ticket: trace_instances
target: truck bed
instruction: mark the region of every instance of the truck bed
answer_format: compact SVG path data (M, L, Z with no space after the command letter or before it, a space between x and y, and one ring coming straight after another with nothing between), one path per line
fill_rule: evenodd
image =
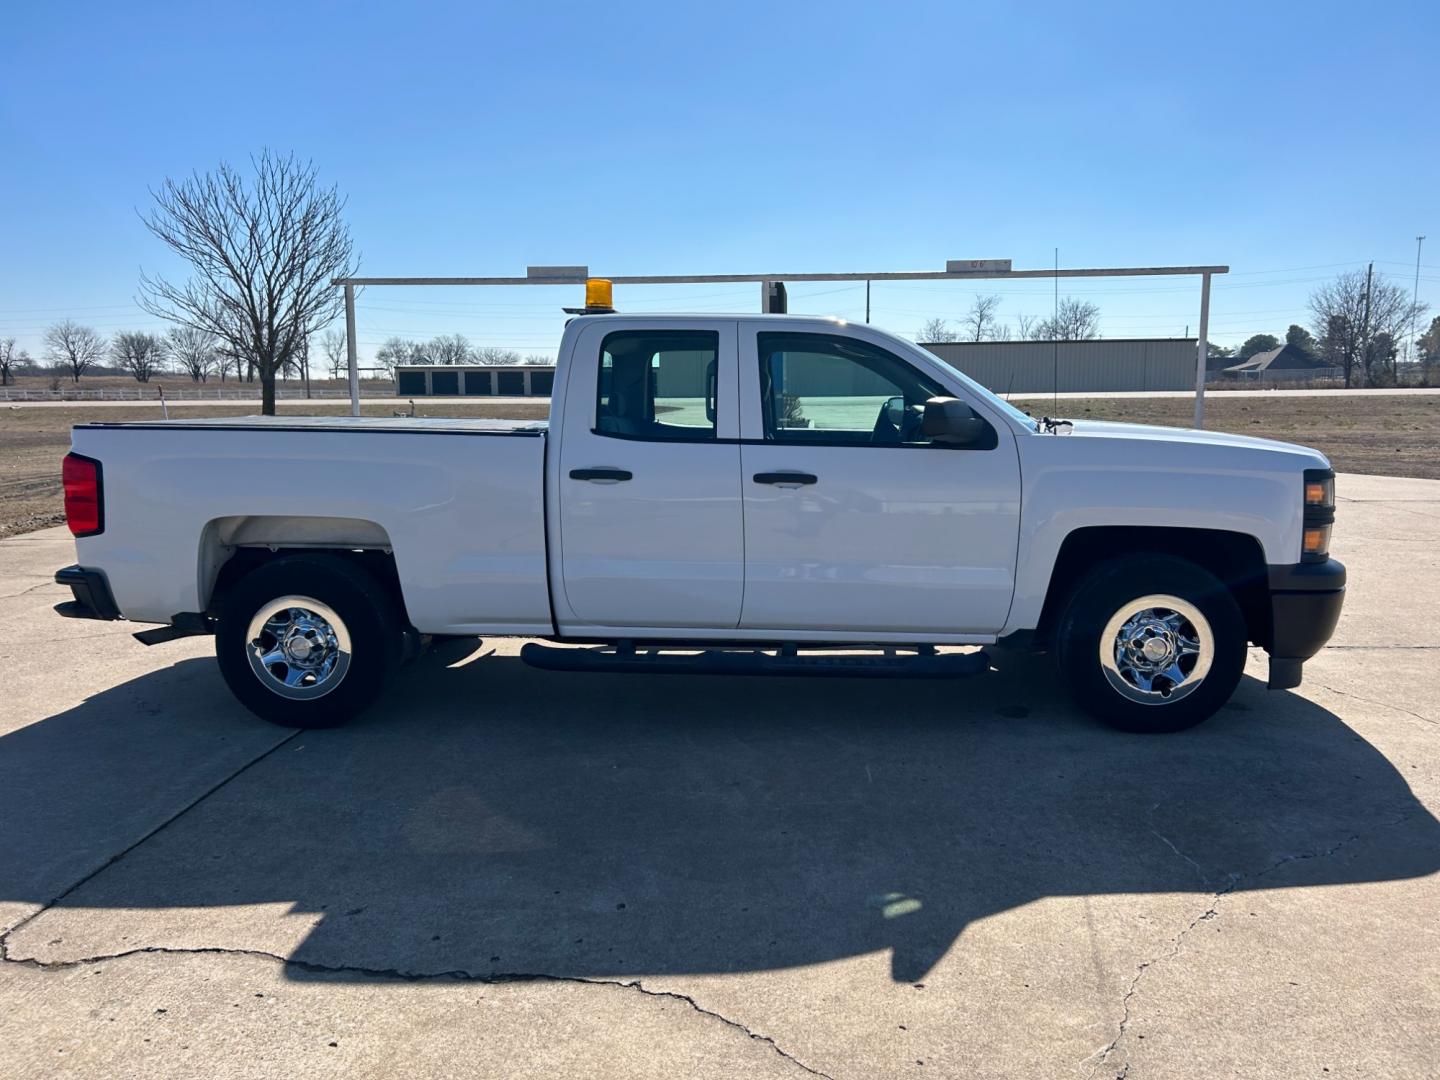
M73 451L101 462L105 515L103 532L76 541L81 564L104 567L120 614L138 622L171 622L176 614L205 611L220 567L241 547L336 547L391 550L405 588L406 615L420 631L435 634L550 633L552 625L546 566L544 476L546 422L529 420L256 416L87 424L73 429Z

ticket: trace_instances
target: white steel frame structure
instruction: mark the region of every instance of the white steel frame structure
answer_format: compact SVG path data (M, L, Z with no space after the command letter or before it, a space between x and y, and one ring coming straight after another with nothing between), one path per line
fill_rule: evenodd
M1197 343L1194 426L1203 429L1209 314L1212 276L1229 272L1226 265L1195 266L1011 269L802 273L659 275L597 275L584 266L530 267L525 277L355 277L334 279L332 283L344 288L349 388L352 416L360 415L359 380L355 309L355 288L361 286L489 286L584 285L589 278L604 277L615 285L646 284L711 284L753 282L760 284L762 310L772 282L986 280L1041 278L1197 276L1201 277L1199 328Z

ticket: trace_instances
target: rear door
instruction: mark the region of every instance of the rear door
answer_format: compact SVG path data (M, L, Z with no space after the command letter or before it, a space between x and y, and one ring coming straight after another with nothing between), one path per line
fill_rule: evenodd
M681 319L652 327L599 318L578 336L568 371L557 480L562 593L556 596L561 621L600 626L734 628L740 620L744 567L736 382L736 323Z
M923 402L934 395L965 396L941 376L882 346L843 334L762 330L745 323L740 351L744 433L742 462L747 580L741 626L747 629L793 629L932 634L990 634L1003 627L1013 594L1019 519L1020 477L1014 433L997 419L991 423L994 436L983 448L964 449L929 443L919 428Z

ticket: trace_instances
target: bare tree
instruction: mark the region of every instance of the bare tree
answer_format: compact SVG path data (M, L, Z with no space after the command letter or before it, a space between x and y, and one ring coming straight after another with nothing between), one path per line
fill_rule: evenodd
M161 368L164 357L164 342L158 335L142 332L118 332L113 338L110 349L111 356L116 366L130 373L141 383L148 383L152 375Z
M921 327L917 337L918 341L928 343L941 343L952 342L958 340L958 334L951 328L945 320L936 317L929 320Z
M1389 282L1377 271L1371 280L1365 271L1356 270L1340 274L1336 279L1311 293L1309 301L1321 353L1334 365L1342 367L1347 388L1354 385L1357 363L1364 384L1394 380L1397 374L1395 356L1383 344L1401 340L1415 318L1422 316L1429 305L1414 302L1409 291L1400 285Z
M344 332L332 329L325 332L321 339L321 348L325 359L329 377L335 380L348 375L348 343Z
M16 339L12 337L0 339L0 386L10 385L13 381L14 372L24 354L16 352Z
M472 350L467 339L461 334L457 333L452 335L443 335L432 338L427 347L431 363L446 365L462 365L471 362Z
M1035 329L1038 321L1037 317L1023 313L1017 315L1018 337L1021 340L1028 340L1035 337Z
M214 339L204 332L188 326L174 327L167 334L166 347L169 355L181 372L188 374L194 383L204 383L217 366L217 352Z
M80 377L104 356L106 349L106 341L96 329L67 320L48 327L44 337L48 359L58 370L69 374L74 383L78 384Z
M530 354L524 357L524 363L528 365L549 366L554 366L556 362L554 358L550 356L541 354Z
M391 337L386 340L375 353L375 361L388 372L393 373L395 366L402 365L426 364L430 362L425 347L418 343L398 337Z
M483 365L512 365L521 363L521 354L516 351L499 347L489 346L472 349L473 362Z
M342 297L331 279L352 276L356 268L350 236L342 218L344 202L335 188L319 189L313 166L265 151L252 160L253 175L248 181L226 163L213 172L177 182L168 178L154 197L156 205L144 222L154 235L191 263L194 274L183 286L142 275L141 304L153 314L210 333L253 367L261 379L263 414L275 415L275 376L283 364L297 356L305 339L338 316Z
M966 340L978 342L990 337L997 322L996 312L1002 300L998 295L983 295L977 294L970 310L962 320L962 325L966 327Z
M226 343L217 341L215 353L215 368L223 383L226 378L227 374L231 374L237 382L241 380L244 363L242 356Z
M1041 320L1034 328L1033 336L1039 340L1092 340L1099 336L1099 310L1098 305L1071 297L1061 298L1054 316Z

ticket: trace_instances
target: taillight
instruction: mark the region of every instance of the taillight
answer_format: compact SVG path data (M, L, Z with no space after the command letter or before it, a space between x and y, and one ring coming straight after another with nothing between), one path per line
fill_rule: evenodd
M74 536L81 537L99 534L103 531L103 498L100 461L70 452L63 460L62 474L67 525Z

